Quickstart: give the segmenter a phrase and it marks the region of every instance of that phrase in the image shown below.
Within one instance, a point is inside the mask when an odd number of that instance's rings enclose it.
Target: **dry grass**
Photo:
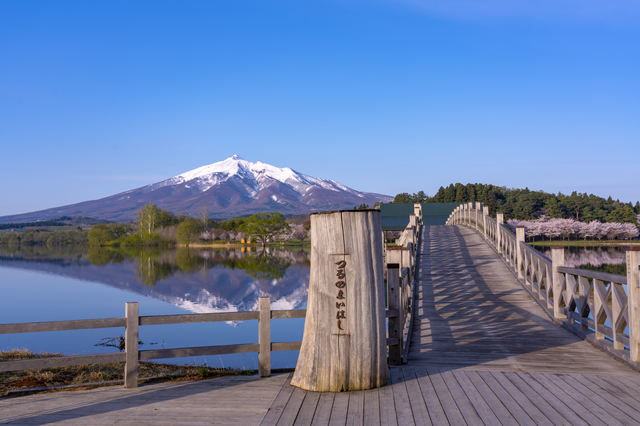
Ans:
[[[90,386],[94,383],[117,380],[123,380],[124,372],[124,363],[117,363],[99,364],[5,372],[0,372],[0,396],[6,396],[8,391],[75,384],[86,384]],[[220,369],[205,367],[165,364],[159,364],[151,362],[139,362],[139,377],[157,381],[172,381],[193,380],[230,375],[255,374],[250,370]],[[0,362],[64,356],[62,354],[44,353],[36,354],[24,349],[16,349],[8,351],[0,351]]]

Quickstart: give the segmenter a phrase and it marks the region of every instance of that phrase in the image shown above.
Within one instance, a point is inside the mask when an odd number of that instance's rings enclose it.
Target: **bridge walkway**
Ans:
[[[382,388],[358,392],[320,393],[303,391],[290,385],[290,374],[264,379],[236,377],[166,385],[148,385],[137,389],[107,388],[69,393],[48,394],[0,400],[0,424],[166,424],[341,425],[640,425],[640,375],[566,330],[552,324],[538,305],[520,285],[500,259],[475,231],[461,226],[432,226],[423,228],[417,267],[418,284],[415,320],[407,365],[390,368],[390,384]]]
[[[640,375],[565,329],[554,325],[493,250],[478,233],[465,226],[426,226],[422,229],[416,273],[418,277],[416,310],[407,365],[390,368],[390,385],[380,389],[338,394],[321,394],[293,388],[286,381],[262,424],[269,425],[561,425],[640,425]]]

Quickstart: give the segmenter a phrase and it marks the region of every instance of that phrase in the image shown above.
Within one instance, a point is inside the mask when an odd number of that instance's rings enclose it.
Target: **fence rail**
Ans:
[[[640,370],[640,247],[627,247],[627,276],[568,267],[564,267],[564,247],[552,246],[552,260],[525,243],[524,227],[518,227],[515,234],[503,226],[503,213],[497,213],[496,219],[489,217],[487,207],[480,208],[480,203],[466,203],[455,209],[448,219],[447,225],[464,225],[475,229],[500,256],[527,290],[554,321],[635,368]]]

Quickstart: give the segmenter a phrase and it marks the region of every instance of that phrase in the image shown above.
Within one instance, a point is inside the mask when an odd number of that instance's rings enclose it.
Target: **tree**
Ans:
[[[91,230],[87,234],[88,241],[90,246],[103,246],[117,238],[116,234],[111,228],[106,225],[102,224],[97,224],[92,226]]]
[[[290,237],[293,239],[298,239],[302,243],[307,236],[308,235],[308,231],[303,224],[293,224],[290,226],[291,230]]]
[[[160,214],[160,210],[154,203],[149,203],[141,208],[137,215],[137,222],[139,229],[141,233],[151,233],[158,225],[159,218]]]
[[[252,240],[260,241],[264,248],[268,240],[272,240],[278,235],[285,232],[289,232],[290,228],[282,214],[275,212],[268,212],[264,213],[258,213],[248,218],[237,228],[246,235],[250,236]]]
[[[201,224],[196,219],[187,217],[176,229],[176,238],[179,244],[185,244],[188,248],[189,243],[197,241],[199,235],[202,229]]]

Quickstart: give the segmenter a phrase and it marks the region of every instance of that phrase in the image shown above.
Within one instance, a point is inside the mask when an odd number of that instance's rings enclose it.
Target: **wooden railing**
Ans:
[[[389,365],[400,365],[407,362],[408,352],[414,315],[415,299],[415,269],[419,237],[419,229],[422,222],[421,209],[415,208],[416,214],[410,215],[410,222],[396,242],[396,246],[386,248],[385,257],[387,272],[387,303],[388,307],[387,318],[389,318],[388,329]]]
[[[120,353],[57,357],[38,359],[0,362],[0,372],[116,362],[125,362],[125,371],[124,384],[126,388],[136,387],[138,380],[138,360],[144,360],[199,356],[259,352],[259,376],[268,377],[271,373],[271,363],[270,356],[272,351],[300,350],[301,342],[271,342],[271,319],[305,318],[307,310],[270,310],[270,297],[259,298],[259,310],[246,312],[210,313],[149,316],[138,316],[138,302],[126,303],[126,316],[122,318],[114,318],[10,324],[0,324],[0,334],[7,334],[121,327],[125,327],[125,351]],[[244,321],[247,320],[259,320],[258,343],[150,350],[138,351],[138,326],[230,321]]]
[[[525,227],[518,227],[515,234],[503,226],[503,214],[498,212],[496,219],[489,217],[487,208],[479,209],[469,203],[457,207],[447,220],[447,225],[466,225],[478,231],[509,267],[521,283],[554,321],[635,368],[640,370],[640,335],[640,247],[627,247],[627,276],[574,268],[564,267],[564,247],[552,246],[552,260],[525,243]]]

